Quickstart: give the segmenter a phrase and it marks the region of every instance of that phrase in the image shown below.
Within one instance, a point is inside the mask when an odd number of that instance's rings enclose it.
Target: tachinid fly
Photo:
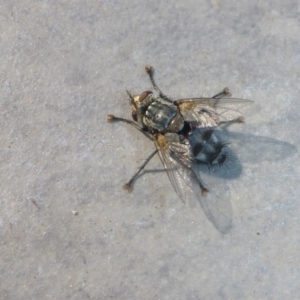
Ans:
[[[206,166],[211,169],[221,166],[228,160],[228,155],[226,151],[227,144],[220,139],[216,133],[216,128],[223,125],[225,126],[235,123],[244,123],[243,117],[239,115],[237,110],[238,106],[244,106],[253,103],[251,100],[228,98],[230,95],[228,88],[223,89],[223,91],[210,98],[189,98],[176,100],[174,101],[168,97],[159,89],[154,80],[154,69],[150,66],[145,69],[158,96],[150,91],[146,91],[137,96],[132,96],[127,90],[132,108],[132,115],[133,121],[109,115],[107,117],[108,122],[122,121],[132,125],[154,142],[156,149],[149,156],[133,177],[122,187],[130,192],[132,188],[133,181],[157,152],[176,192],[183,202],[186,202],[185,189],[192,186],[200,187],[201,195],[208,191],[201,179],[200,172],[201,167]]]

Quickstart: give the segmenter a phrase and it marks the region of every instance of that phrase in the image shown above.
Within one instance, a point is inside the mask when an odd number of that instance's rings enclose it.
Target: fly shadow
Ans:
[[[243,163],[258,164],[264,161],[274,161],[283,160],[296,154],[298,151],[296,147],[290,143],[269,137],[259,136],[237,132],[223,128],[218,128],[215,132],[219,139],[230,141],[225,149],[228,160],[222,165],[214,167],[208,166],[194,162],[192,166],[193,173],[188,174],[192,179],[191,181],[193,186],[189,185],[187,193],[191,194],[189,198],[197,198],[202,209],[207,218],[211,223],[221,234],[225,234],[229,233],[232,227],[233,215],[231,190],[229,182],[240,177],[243,172]],[[197,176],[201,176],[201,180],[209,187],[209,192],[202,196],[199,191]],[[146,169],[136,179],[148,173],[164,173],[165,169]]]
[[[207,218],[220,233],[225,234],[231,230],[232,226],[233,214],[231,200],[230,188],[228,181],[238,178],[243,172],[243,163],[258,164],[264,161],[276,161],[283,160],[296,154],[298,151],[296,147],[290,143],[269,137],[259,136],[230,131],[222,128],[219,132],[224,139],[225,136],[230,143],[226,149],[229,160],[224,165],[215,169],[208,168],[204,166],[199,166],[204,182],[210,182],[212,187],[211,192],[206,194],[205,197],[198,197],[199,202]]]

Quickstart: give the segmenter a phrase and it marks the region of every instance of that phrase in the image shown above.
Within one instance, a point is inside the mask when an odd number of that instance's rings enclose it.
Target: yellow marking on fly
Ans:
[[[159,134],[156,136],[156,140],[158,144],[161,148],[166,148],[168,146],[168,142],[163,134]]]
[[[196,106],[194,102],[192,101],[188,102],[184,102],[179,104],[179,108],[185,110],[191,110],[195,109]]]
[[[134,103],[138,104],[139,102],[139,95],[133,97],[134,101]]]

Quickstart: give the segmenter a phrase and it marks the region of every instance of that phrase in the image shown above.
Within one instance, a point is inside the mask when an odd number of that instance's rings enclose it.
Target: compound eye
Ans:
[[[154,92],[148,91],[144,91],[143,93],[139,95],[139,102],[142,102],[145,98],[149,97],[147,96],[151,94]]]

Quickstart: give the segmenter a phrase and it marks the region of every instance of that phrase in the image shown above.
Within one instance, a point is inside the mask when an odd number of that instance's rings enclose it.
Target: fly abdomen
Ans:
[[[195,159],[199,162],[203,164],[212,165],[221,165],[227,160],[227,156],[224,149],[227,145],[221,142],[215,134],[213,129],[208,129],[198,128],[193,131],[189,139],[192,153]]]

